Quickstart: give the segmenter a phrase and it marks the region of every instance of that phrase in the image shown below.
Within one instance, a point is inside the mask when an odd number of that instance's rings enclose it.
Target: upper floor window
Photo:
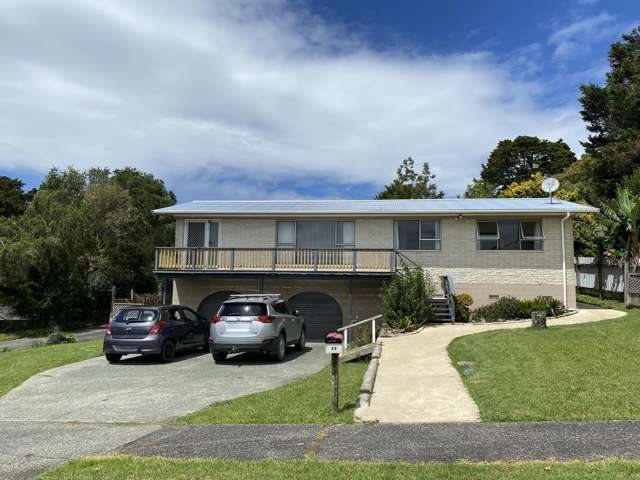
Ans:
[[[186,220],[185,231],[184,246],[197,248],[204,247],[215,248],[219,246],[219,223],[215,221],[193,220]]]
[[[477,250],[543,250],[543,245],[544,235],[541,220],[483,220],[477,222]]]
[[[355,227],[353,221],[313,220],[302,220],[300,221],[278,221],[276,229],[276,242],[279,247],[291,247],[311,249],[355,247]]]
[[[440,250],[441,246],[440,227],[440,222],[437,220],[400,220],[396,222],[397,247],[401,250]]]

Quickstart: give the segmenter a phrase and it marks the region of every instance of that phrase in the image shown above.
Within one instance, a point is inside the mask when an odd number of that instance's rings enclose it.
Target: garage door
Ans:
[[[318,292],[306,292],[293,296],[289,301],[291,308],[299,310],[304,318],[307,331],[307,338],[313,340],[323,340],[325,335],[329,332],[334,331],[338,328],[342,327],[342,312],[340,306],[331,296]]]
[[[199,314],[207,319],[209,319],[216,314],[220,307],[223,302],[231,295],[238,293],[231,291],[220,291],[212,294],[205,298],[201,303],[198,309]]]

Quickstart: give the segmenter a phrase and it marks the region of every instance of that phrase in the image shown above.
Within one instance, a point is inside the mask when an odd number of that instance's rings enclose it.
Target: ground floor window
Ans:
[[[544,235],[541,220],[482,220],[477,222],[477,250],[543,250]]]

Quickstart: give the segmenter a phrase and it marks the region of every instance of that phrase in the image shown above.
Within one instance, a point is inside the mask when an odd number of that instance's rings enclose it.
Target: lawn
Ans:
[[[554,327],[544,330],[527,329],[494,331],[457,338],[449,345],[449,354],[454,365],[461,361],[470,361],[475,364],[472,371],[466,373],[459,367],[460,374],[472,397],[479,407],[482,420],[504,422],[512,421],[581,420],[640,419],[640,377],[637,370],[637,362],[640,357],[640,310],[630,310],[629,314],[619,319],[585,324]]]
[[[591,295],[577,294],[577,302],[588,304],[605,308],[613,309],[625,311],[630,311],[625,308],[623,302],[615,300],[609,299],[600,299],[599,297],[591,296]]]
[[[484,480],[529,480],[533,478],[556,480],[640,479],[640,463],[620,460],[608,460],[597,462],[573,462],[569,463],[543,462],[496,463],[486,464],[393,464],[317,461],[313,460],[247,461],[217,460],[182,460],[157,457],[142,458],[122,456],[108,457],[91,457],[77,460],[46,473],[38,478],[48,480],[75,480],[90,478],[94,480],[155,480],[160,478],[166,480],[208,479],[273,480],[300,478],[307,480],[324,480],[329,478],[339,480],[397,479]]]
[[[213,404],[201,410],[180,418],[177,422],[181,424],[210,424],[215,423],[226,424],[271,423],[317,423],[322,424],[349,423],[353,421],[353,413],[359,390],[368,362],[349,362],[340,365],[340,388],[341,410],[336,414],[331,410],[330,403],[331,394],[330,381],[330,371],[328,367],[315,374],[275,389],[242,397],[232,400]]]
[[[0,397],[33,375],[52,368],[98,356],[102,354],[102,341],[87,342],[36,347],[0,353]]]

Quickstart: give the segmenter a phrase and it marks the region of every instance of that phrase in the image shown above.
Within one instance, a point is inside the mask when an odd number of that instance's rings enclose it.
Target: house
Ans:
[[[402,262],[424,268],[435,277],[447,274],[453,279],[457,293],[469,293],[478,307],[505,295],[527,298],[543,295],[557,298],[570,308],[574,308],[576,279],[573,262],[572,214],[596,212],[595,208],[555,199],[531,198],[522,199],[322,200],[258,201],[194,201],[156,210],[155,214],[175,217],[175,245],[156,248],[155,273],[165,280],[167,301],[189,305],[205,316],[213,315],[223,300],[231,293],[280,293],[305,315],[309,338],[320,338],[325,332],[379,313],[380,287],[392,277]]]

